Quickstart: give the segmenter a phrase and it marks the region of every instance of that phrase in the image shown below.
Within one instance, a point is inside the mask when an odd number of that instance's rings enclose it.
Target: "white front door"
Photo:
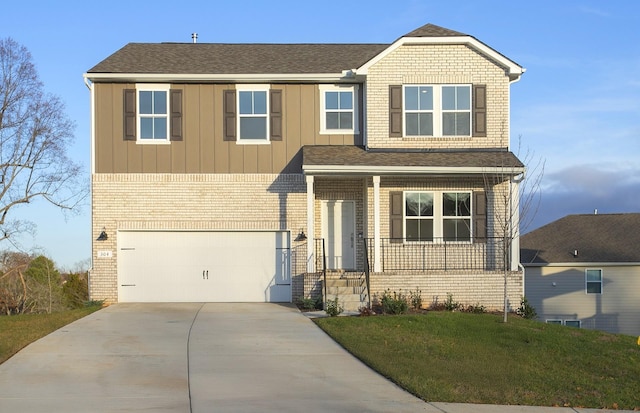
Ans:
[[[322,208],[322,237],[325,241],[325,252],[327,259],[327,267],[330,269],[355,269],[355,201],[323,201]]]

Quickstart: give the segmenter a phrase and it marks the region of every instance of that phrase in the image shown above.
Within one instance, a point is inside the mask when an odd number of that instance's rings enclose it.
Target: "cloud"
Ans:
[[[578,8],[579,11],[585,14],[593,15],[601,17],[611,17],[610,13],[603,10],[591,7],[586,6],[582,6]]]
[[[547,175],[543,179],[540,204],[534,216],[527,218],[531,223],[527,228],[523,228],[524,233],[570,214],[590,214],[597,210],[600,213],[617,213],[640,212],[640,167],[632,165],[623,165],[615,169],[613,165],[598,165],[584,164],[569,167]]]

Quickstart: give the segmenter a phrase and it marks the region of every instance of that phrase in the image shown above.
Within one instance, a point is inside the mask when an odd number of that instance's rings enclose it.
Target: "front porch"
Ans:
[[[354,311],[377,304],[385,291],[401,292],[407,295],[411,292],[421,295],[424,308],[428,308],[444,302],[449,294],[462,305],[482,305],[489,311],[502,310],[504,305],[505,277],[509,310],[516,310],[523,294],[523,274],[519,271],[513,271],[508,268],[508,262],[500,258],[506,255],[501,245],[505,240],[496,238],[488,239],[484,242],[470,243],[448,242],[444,240],[430,243],[411,244],[398,239],[382,239],[380,247],[382,259],[381,271],[374,271],[370,264],[375,248],[374,239],[360,238],[358,251],[362,258],[356,261],[363,263],[361,267],[348,270],[327,268],[327,258],[325,240],[321,238],[314,240],[314,253],[313,271],[303,274],[305,297],[313,298],[322,297],[324,302],[337,298],[346,311]]]

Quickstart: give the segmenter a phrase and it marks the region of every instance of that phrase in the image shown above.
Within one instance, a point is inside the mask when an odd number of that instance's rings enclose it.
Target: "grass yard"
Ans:
[[[33,314],[4,316],[0,316],[0,363],[4,362],[27,345],[74,321],[100,309],[101,305],[95,305],[84,308],[49,314]]]
[[[453,312],[430,312],[423,315],[352,317],[337,317],[316,319],[317,324],[346,349],[376,370],[410,392],[427,401],[466,403],[559,406],[640,410],[640,347],[634,337],[554,325],[513,317],[506,324],[502,322],[502,316]]]

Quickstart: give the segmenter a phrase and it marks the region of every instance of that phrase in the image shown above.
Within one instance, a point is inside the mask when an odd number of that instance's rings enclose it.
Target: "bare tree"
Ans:
[[[32,223],[10,219],[9,212],[18,205],[27,204],[36,199],[43,199],[66,211],[75,211],[88,194],[88,183],[83,176],[82,168],[68,156],[67,149],[73,141],[74,124],[65,114],[65,106],[58,97],[45,93],[29,51],[11,38],[0,39],[0,241],[31,229]]]
[[[504,302],[503,321],[507,323],[508,305],[508,276],[511,269],[511,254],[519,254],[519,243],[515,242],[523,231],[532,221],[540,205],[541,193],[541,183],[544,173],[545,161],[541,158],[537,158],[533,152],[528,150],[521,156],[521,137],[519,137],[517,155],[522,157],[522,161],[526,168],[526,173],[515,173],[519,169],[518,165],[504,162],[506,158],[502,157],[502,173],[484,175],[484,183],[486,191],[492,194],[493,212],[493,224],[494,232],[499,239],[496,246],[499,251],[499,258],[502,262],[504,274],[503,296]]]

